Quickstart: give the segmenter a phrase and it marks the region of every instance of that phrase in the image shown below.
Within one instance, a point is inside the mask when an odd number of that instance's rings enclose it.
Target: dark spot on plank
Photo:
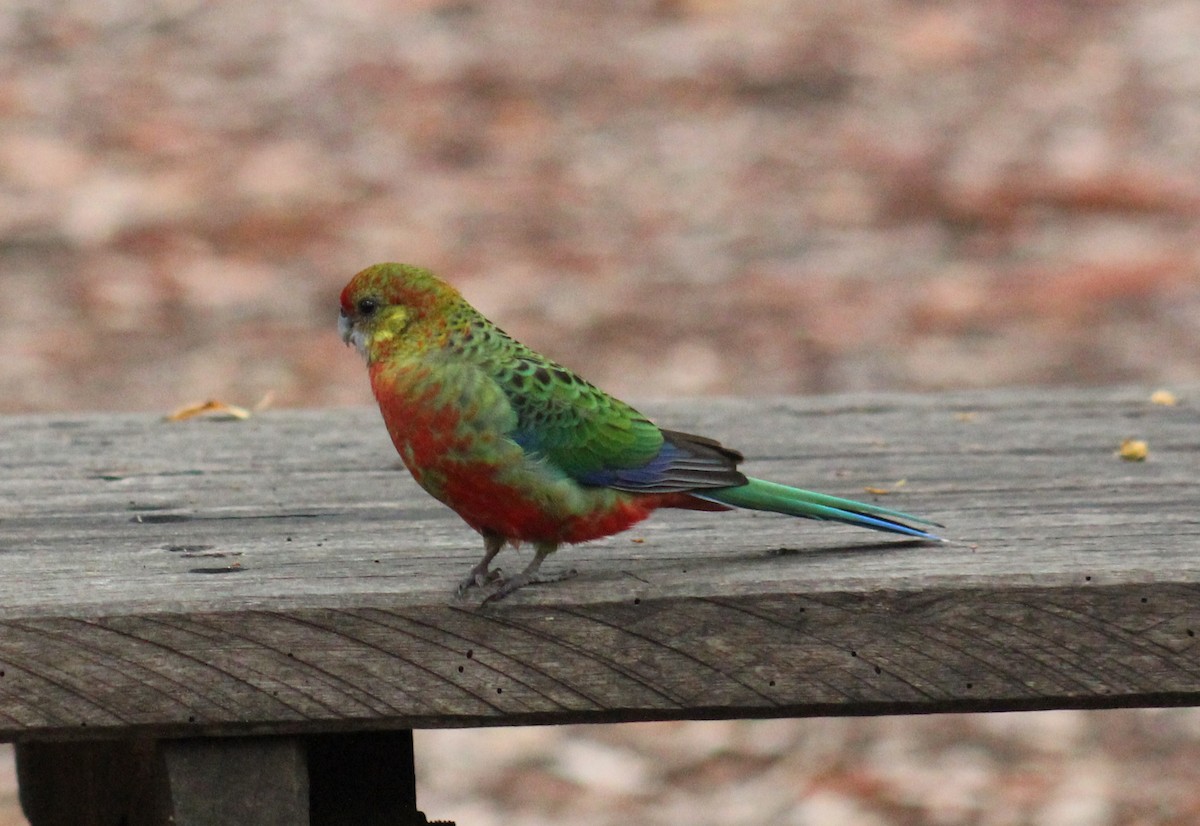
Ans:
[[[193,568],[189,570],[189,573],[211,575],[235,573],[245,570],[241,565],[231,565],[220,567],[209,567]]]
[[[164,546],[164,550],[174,553],[196,553],[211,550],[214,545],[198,544],[191,545],[185,544],[183,545],[168,545]]]
[[[182,514],[176,514],[157,513],[153,514],[139,514],[133,517],[130,521],[134,523],[162,524],[167,523],[177,523],[191,521],[193,517]]]

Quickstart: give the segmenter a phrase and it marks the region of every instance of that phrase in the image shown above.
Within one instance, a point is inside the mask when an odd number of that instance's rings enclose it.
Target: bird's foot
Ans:
[[[470,570],[470,574],[459,583],[456,592],[457,597],[463,598],[472,587],[482,588],[504,578],[500,568],[489,569],[486,563],[481,563]]]
[[[504,580],[499,587],[482,601],[481,605],[499,601],[505,598],[517,590],[529,585],[545,584],[563,581],[574,577],[578,573],[576,569],[569,569],[558,573],[546,574],[527,570]]]

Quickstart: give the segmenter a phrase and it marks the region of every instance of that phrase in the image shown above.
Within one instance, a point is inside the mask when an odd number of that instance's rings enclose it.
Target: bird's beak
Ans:
[[[346,345],[350,345],[352,342],[353,329],[351,320],[342,310],[339,315],[338,324],[338,330],[341,338]]]

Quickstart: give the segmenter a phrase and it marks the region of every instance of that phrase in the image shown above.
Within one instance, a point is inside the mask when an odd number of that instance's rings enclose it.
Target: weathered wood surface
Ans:
[[[745,451],[749,473],[853,497],[871,498],[865,487],[891,488],[883,503],[940,520],[954,545],[923,544],[845,527],[757,514],[664,513],[623,535],[562,551],[546,565],[578,568],[572,581],[527,589],[482,611],[449,595],[480,552],[478,538],[402,473],[375,410],[278,411],[241,422],[165,423],[150,415],[0,418],[0,738],[155,737],[666,718],[912,712],[1078,706],[1200,704],[1200,414],[1194,406],[1154,407],[1143,390],[997,392],[930,397],[893,396],[709,402],[645,408],[665,425],[712,435]],[[1147,438],[1150,461],[1130,464],[1113,456],[1121,439]],[[529,551],[506,550],[499,559],[509,569],[525,564]]]

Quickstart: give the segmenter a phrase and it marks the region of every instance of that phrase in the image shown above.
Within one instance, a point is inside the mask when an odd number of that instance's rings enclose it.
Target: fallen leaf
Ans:
[[[895,482],[891,488],[887,488],[870,486],[863,488],[868,493],[876,495],[888,495],[895,489],[904,487],[907,483],[907,479],[900,479]]]
[[[209,400],[204,402],[186,405],[171,412],[164,417],[164,421],[176,422],[198,417],[212,418],[218,420],[241,420],[248,419],[251,413],[244,408],[224,403],[217,400]]]
[[[1174,406],[1178,404],[1178,398],[1170,390],[1161,389],[1154,392],[1150,397],[1150,403],[1162,406]]]
[[[1148,452],[1148,446],[1145,440],[1126,439],[1122,443],[1117,453],[1120,458],[1127,461],[1143,461],[1147,458]]]

